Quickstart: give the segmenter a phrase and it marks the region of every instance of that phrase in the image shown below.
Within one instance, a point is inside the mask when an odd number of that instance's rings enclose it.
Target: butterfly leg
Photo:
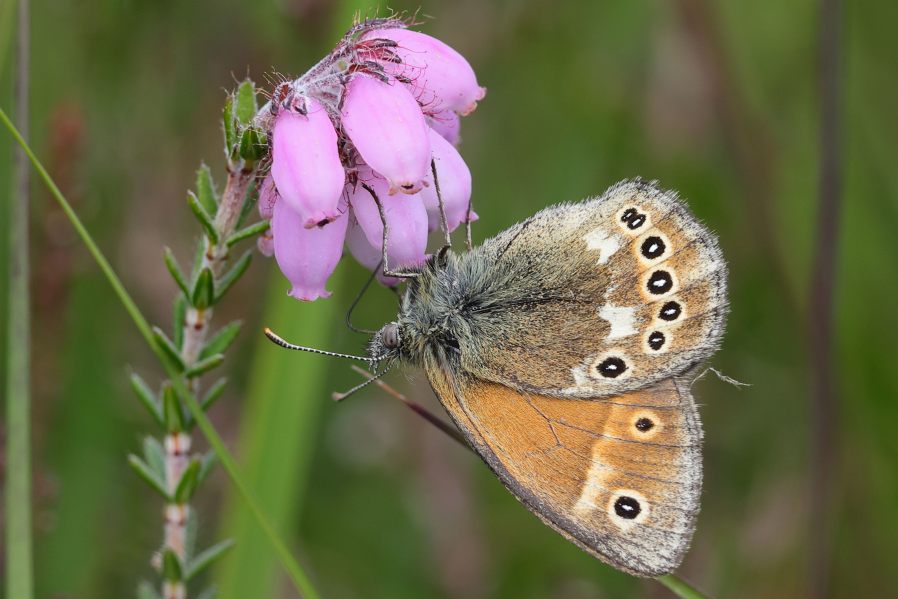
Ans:
[[[377,207],[382,223],[383,234],[382,249],[382,272],[384,276],[405,279],[418,277],[418,273],[412,272],[394,272],[389,269],[387,258],[387,244],[389,236],[389,228],[382,202],[374,189],[365,183],[360,184],[372,197]]]
[[[451,238],[445,208],[445,206],[441,192],[435,161],[433,158],[431,161],[431,169],[433,177],[436,194],[437,195],[441,229],[444,235],[445,245],[451,248]]]

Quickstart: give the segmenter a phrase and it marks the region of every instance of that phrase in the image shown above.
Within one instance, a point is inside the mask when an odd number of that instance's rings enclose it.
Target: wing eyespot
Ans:
[[[647,229],[651,224],[651,219],[648,212],[641,207],[632,205],[624,208],[618,212],[617,220],[620,227],[627,233],[631,235],[636,234]]]
[[[618,489],[612,493],[607,505],[607,512],[612,522],[625,532],[636,524],[642,524],[647,520],[650,510],[650,506],[644,495],[632,489]]]

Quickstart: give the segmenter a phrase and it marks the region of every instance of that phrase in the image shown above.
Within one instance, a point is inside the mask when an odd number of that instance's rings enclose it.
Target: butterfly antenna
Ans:
[[[351,321],[352,313],[357,306],[375,278],[377,271],[381,268],[381,264],[377,264],[379,265],[374,269],[350,306],[346,314],[345,320],[348,327],[354,332],[366,334],[374,334],[376,331],[365,329],[361,329],[354,326]]]
[[[375,375],[370,375],[369,373],[365,373],[369,378],[368,379],[345,392],[334,392],[331,397],[333,401],[341,401],[379,379],[392,369],[389,368]]]
[[[369,363],[374,363],[378,361],[373,358],[345,354],[292,344],[286,341],[275,333],[270,329],[266,327],[264,330],[265,334],[271,341],[280,346],[291,350],[304,351],[334,357],[363,361]]]

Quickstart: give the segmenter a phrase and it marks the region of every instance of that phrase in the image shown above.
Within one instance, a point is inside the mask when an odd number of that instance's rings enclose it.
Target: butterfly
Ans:
[[[653,577],[669,573],[679,565],[691,541],[700,504],[702,427],[689,387],[699,365],[719,347],[727,315],[726,268],[716,237],[702,226],[675,194],[641,180],[619,182],[597,198],[549,207],[463,254],[443,250],[427,261],[407,286],[397,319],[377,331],[369,346],[370,359],[422,367],[436,395],[471,446],[515,497],[554,530],[606,563],[633,575]]]

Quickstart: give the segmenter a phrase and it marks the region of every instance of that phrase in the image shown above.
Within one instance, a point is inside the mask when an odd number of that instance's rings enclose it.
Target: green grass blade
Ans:
[[[124,286],[116,273],[52,178],[4,111],[0,108],[0,120],[28,157],[38,175],[64,213],[96,262],[144,339],[160,360],[178,392],[185,400],[199,427],[217,455],[230,479],[237,489],[250,512],[274,549],[297,590],[307,599],[316,599],[318,594],[303,570],[293,558],[285,544],[276,533],[274,528],[260,508],[252,492],[239,473],[236,463],[196,399],[186,387],[180,375],[166,357],[164,350],[157,343],[151,327]],[[31,595],[10,594],[11,597],[27,597]],[[30,525],[27,532],[30,541]],[[30,514],[30,502],[27,508]],[[16,414],[17,419],[23,414]]]
[[[674,593],[678,597],[682,599],[707,599],[707,596],[695,588],[689,583],[674,574],[668,574],[655,579]]]
[[[327,387],[328,364],[317,358],[284,351],[267,340],[259,331],[244,410],[240,418],[242,425],[238,451],[243,458],[244,471],[280,534],[285,535],[294,531],[300,514],[305,482],[314,449],[320,409],[332,390]],[[221,599],[255,596],[263,597],[276,596],[279,586],[272,567],[272,554],[245,508],[233,500],[225,507],[221,536],[234,538],[238,543],[217,569],[217,581]],[[338,304],[332,301],[301,304],[286,295],[286,282],[277,274],[268,294],[266,313],[267,324],[278,327],[278,332],[306,343],[323,347],[329,346],[333,321],[340,317]],[[335,277],[329,284],[335,287],[338,283]]]

